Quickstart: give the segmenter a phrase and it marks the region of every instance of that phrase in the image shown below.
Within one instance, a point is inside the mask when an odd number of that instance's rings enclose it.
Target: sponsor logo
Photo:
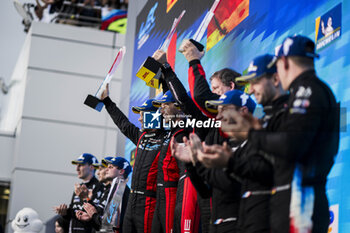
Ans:
[[[250,72],[257,71],[258,67],[253,64],[255,63],[251,62],[248,68],[248,72]]]
[[[288,55],[290,48],[292,45],[294,41],[290,38],[287,38],[283,44],[283,53],[284,55]]]
[[[191,220],[189,219],[185,219],[184,224],[184,232],[186,233],[190,233],[191,229]]]
[[[312,91],[310,87],[304,88],[306,87],[300,86],[296,94],[296,97],[300,98],[304,97],[302,98],[308,98],[312,95]]]
[[[339,217],[339,204],[335,204],[335,205],[330,206],[329,210],[330,212],[330,222],[329,226],[328,233],[338,233]]]
[[[123,167],[123,169],[126,169],[128,166],[129,165],[128,162],[124,162]]]
[[[316,50],[319,50],[323,48],[337,39],[340,38],[341,34],[342,9],[342,5],[341,3],[336,6],[321,16],[317,17],[315,21],[315,34]]]
[[[158,2],[156,2],[154,6],[151,9],[148,14],[146,22],[142,22],[140,28],[138,35],[138,43],[137,41],[138,46],[137,49],[139,50],[144,44],[148,39],[151,31],[154,27],[155,25],[155,21],[156,19],[154,15],[155,11],[156,10],[158,6]]]
[[[245,106],[247,103],[248,98],[249,100],[249,95],[248,95],[245,93],[244,93],[240,96],[242,103],[241,102],[242,106]]]

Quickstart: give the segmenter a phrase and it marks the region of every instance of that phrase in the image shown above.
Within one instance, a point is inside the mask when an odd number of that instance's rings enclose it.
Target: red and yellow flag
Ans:
[[[249,14],[249,0],[222,0],[219,4],[216,10],[213,18],[210,22],[208,26],[207,33],[207,51],[217,44],[227,34],[243,21]]]
[[[167,8],[166,12],[168,13],[170,10],[175,4],[178,0],[167,0]]]

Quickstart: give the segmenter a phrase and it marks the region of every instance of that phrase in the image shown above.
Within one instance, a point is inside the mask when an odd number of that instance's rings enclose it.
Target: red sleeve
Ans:
[[[218,95],[213,93],[210,89],[208,82],[207,83],[205,72],[199,60],[195,60],[190,62],[190,66],[188,72],[188,81],[191,95],[193,100],[196,105],[206,116],[211,118],[215,118],[215,114],[211,113],[205,109],[205,101],[218,99],[219,97]]]

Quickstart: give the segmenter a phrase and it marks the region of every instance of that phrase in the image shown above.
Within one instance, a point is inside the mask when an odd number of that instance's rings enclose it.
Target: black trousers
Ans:
[[[123,233],[151,233],[152,223],[154,213],[156,204],[156,198],[154,197],[148,196],[141,194],[130,193],[126,212],[123,221]]]
[[[212,233],[234,233],[238,232],[237,221],[232,221],[228,222],[224,222],[220,224],[216,225],[212,224],[211,223],[210,228],[209,232]]]
[[[152,226],[152,233],[172,233],[173,231],[174,215],[176,200],[177,187],[168,187],[164,188],[162,187],[158,187],[157,193],[158,191],[157,202],[155,212],[153,217]]]
[[[270,194],[264,195],[253,195],[246,198],[242,198],[240,202],[240,207],[238,223],[240,233],[270,233],[269,213],[270,198]]]

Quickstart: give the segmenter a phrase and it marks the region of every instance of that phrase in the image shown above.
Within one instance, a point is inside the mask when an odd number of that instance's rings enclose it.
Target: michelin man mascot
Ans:
[[[22,232],[31,233],[37,233],[41,231],[43,227],[43,224],[38,215],[36,211],[30,208],[23,208],[23,209],[19,211],[16,215],[15,219],[12,222],[12,228],[14,232],[15,233],[24,233]]]

